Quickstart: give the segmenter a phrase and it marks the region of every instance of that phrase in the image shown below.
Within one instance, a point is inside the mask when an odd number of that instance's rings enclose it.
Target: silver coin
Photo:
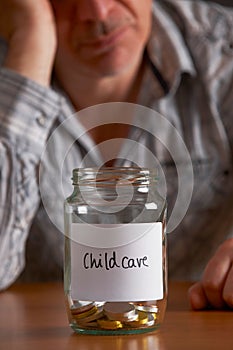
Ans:
[[[110,320],[127,321],[130,319],[132,320],[136,320],[137,318],[136,310],[135,309],[134,305],[131,304],[127,302],[106,302],[104,306],[104,312],[105,314]]]
[[[143,326],[145,327],[149,327],[154,325],[155,323],[155,319],[153,315],[154,314],[148,314],[148,322]]]
[[[135,303],[133,304],[136,309],[137,310],[145,312],[153,313],[157,313],[158,311],[158,307],[155,305],[151,305],[137,304]]]

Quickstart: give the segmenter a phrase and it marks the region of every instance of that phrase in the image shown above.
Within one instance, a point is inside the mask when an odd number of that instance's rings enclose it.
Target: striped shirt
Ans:
[[[232,234],[233,228],[233,75],[233,9],[194,1],[173,0],[157,2],[153,10],[153,26],[151,36],[146,49],[147,63],[138,100],[139,105],[148,107],[160,113],[178,130],[191,156],[194,176],[194,186],[192,198],[189,208],[183,220],[168,237],[169,267],[169,277],[192,280],[198,279],[205,265],[220,243]],[[65,197],[72,193],[71,180],[72,169],[81,166],[101,166],[109,155],[102,155],[86,130],[91,126],[82,122],[81,118],[68,118],[76,112],[65,92],[54,82],[50,88],[46,88],[2,66],[0,70],[0,260],[0,289],[5,288],[17,280],[26,281],[62,279],[63,252],[63,202]],[[161,146],[153,135],[156,131],[156,125],[151,124],[146,127],[140,127],[131,126],[128,137],[121,146],[116,162],[117,166],[129,166],[134,163],[147,167],[155,166],[151,161],[150,154],[158,159],[166,178],[168,209],[168,218],[172,211],[178,189],[176,165],[168,151]],[[0,40],[0,60],[2,64],[7,50],[6,42]],[[169,133],[165,136],[172,149],[172,140]],[[184,179],[187,186],[190,179]]]

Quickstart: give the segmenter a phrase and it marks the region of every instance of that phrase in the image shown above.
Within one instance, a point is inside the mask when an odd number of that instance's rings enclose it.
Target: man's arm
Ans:
[[[233,143],[232,112],[233,90],[232,91],[233,77],[232,24],[233,18],[233,10],[205,2],[200,2],[192,1],[188,2],[184,0],[176,2],[181,14],[186,6],[186,23],[192,24],[192,36],[187,35],[192,53],[193,57],[195,57],[198,68],[205,80],[206,87],[209,91],[209,95],[212,103],[211,107],[222,121],[225,129],[223,132],[225,133],[231,154],[231,159],[233,159]],[[207,264],[203,272],[201,279],[190,288],[189,293],[189,298],[192,308],[198,310],[208,308],[216,308],[218,309],[226,307],[233,308],[233,238],[229,238],[221,244],[212,258]],[[232,212],[232,206],[228,208]]]
[[[59,96],[49,88],[51,74],[56,46],[56,40],[53,16],[49,2],[45,1],[17,0],[0,0],[0,34],[7,42],[8,48],[3,67],[0,70],[0,195],[0,289],[6,288],[17,278],[24,266],[24,258],[25,244],[30,227],[39,203],[38,178],[38,168],[40,157],[50,130],[59,108]]]

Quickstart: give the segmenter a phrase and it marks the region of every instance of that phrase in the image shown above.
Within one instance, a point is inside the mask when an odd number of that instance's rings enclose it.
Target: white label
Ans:
[[[74,223],[71,227],[71,295],[73,299],[82,300],[109,301],[135,301],[158,300],[163,299],[163,279],[162,256],[162,223],[145,223],[114,225],[94,225]]]

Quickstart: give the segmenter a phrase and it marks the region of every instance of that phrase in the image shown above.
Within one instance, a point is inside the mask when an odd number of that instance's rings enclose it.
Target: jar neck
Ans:
[[[133,167],[106,167],[102,168],[77,168],[73,170],[73,178],[72,178],[74,186],[85,186],[99,188],[105,187],[110,188],[114,188],[117,186],[125,186],[144,187],[148,187],[153,184],[154,186],[157,181],[157,173],[156,169],[141,168]]]

